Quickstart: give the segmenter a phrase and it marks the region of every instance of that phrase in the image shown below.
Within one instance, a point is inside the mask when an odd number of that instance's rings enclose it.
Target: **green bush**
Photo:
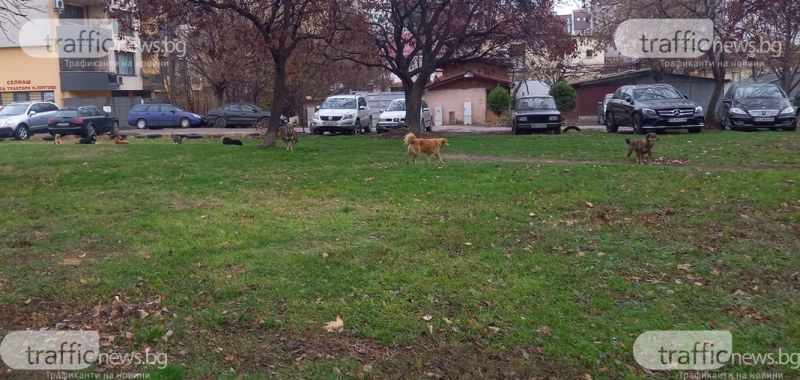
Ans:
[[[502,115],[506,110],[508,110],[511,104],[511,98],[508,89],[504,88],[498,85],[489,95],[488,101],[490,109],[498,116]]]
[[[556,105],[560,112],[564,113],[572,110],[576,107],[577,97],[575,89],[563,80],[560,80],[551,87],[549,94],[554,98]]]

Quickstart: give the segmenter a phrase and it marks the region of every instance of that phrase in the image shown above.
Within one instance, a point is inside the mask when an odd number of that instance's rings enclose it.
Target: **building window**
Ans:
[[[124,12],[120,19],[114,23],[115,33],[124,36],[134,36],[133,30],[134,30],[133,16],[131,12]]]
[[[13,96],[15,102],[28,101],[30,100],[30,97],[28,92],[15,92]]]
[[[135,57],[134,53],[126,52],[116,52],[116,64],[117,74],[123,76],[135,76]]]
[[[84,20],[86,17],[86,11],[85,7],[68,4],[65,4],[64,9],[61,15],[61,18],[64,19]]]
[[[53,92],[42,92],[42,97],[43,101],[48,102],[55,102],[55,93]]]
[[[588,58],[592,58],[594,55],[594,53],[592,49],[587,49],[586,52],[586,57]]]

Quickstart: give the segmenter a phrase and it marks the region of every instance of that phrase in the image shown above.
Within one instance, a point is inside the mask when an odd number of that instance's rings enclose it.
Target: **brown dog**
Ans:
[[[441,147],[445,146],[449,146],[448,140],[445,138],[434,138],[428,139],[418,138],[412,133],[408,133],[404,138],[404,142],[407,147],[408,155],[407,164],[410,164],[409,160],[413,157],[414,164],[420,152],[426,154],[428,163],[430,163],[430,156],[433,155],[443,164],[444,163],[441,157],[440,152]]]
[[[637,159],[637,163],[644,164],[644,156],[646,153],[649,157],[648,163],[652,163],[653,158],[652,154],[652,150],[654,146],[655,142],[659,140],[657,134],[650,132],[645,135],[641,141],[632,141],[626,138],[625,141],[628,146],[627,158],[629,159],[632,153],[636,152]]]
[[[61,145],[62,143],[62,136],[59,134],[55,134],[54,137],[54,144],[57,145]]]
[[[115,144],[126,145],[131,143],[125,140],[125,139],[118,135],[114,140],[114,141]]]
[[[298,141],[299,134],[297,132],[294,128],[294,124],[285,125],[281,126],[278,137],[284,142],[287,151],[293,151],[293,147]]]

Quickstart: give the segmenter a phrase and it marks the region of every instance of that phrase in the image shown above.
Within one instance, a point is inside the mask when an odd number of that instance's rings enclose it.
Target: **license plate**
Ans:
[[[670,121],[668,122],[673,123],[686,122],[689,120],[686,118],[673,118],[668,120]]]
[[[323,125],[326,126],[336,126],[337,124],[337,122],[333,121],[327,121],[323,122]]]
[[[532,123],[532,128],[540,129],[544,129],[547,128],[547,124],[541,123],[534,123],[533,125]]]
[[[69,126],[69,123],[57,123],[58,126],[65,127]]]
[[[774,118],[770,117],[757,117],[753,119],[756,122],[774,122]]]

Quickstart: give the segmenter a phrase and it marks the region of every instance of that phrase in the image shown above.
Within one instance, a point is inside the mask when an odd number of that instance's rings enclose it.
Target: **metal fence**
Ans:
[[[383,109],[387,107],[392,100],[405,98],[405,92],[373,92],[351,91],[351,95],[358,95],[363,96],[367,99],[368,105],[371,111],[372,119],[372,127],[376,126],[380,115]]]

